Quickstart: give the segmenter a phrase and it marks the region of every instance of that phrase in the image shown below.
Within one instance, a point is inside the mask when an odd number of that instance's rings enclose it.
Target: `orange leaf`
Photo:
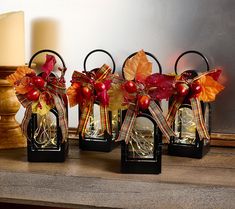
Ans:
[[[31,81],[31,78],[27,76],[23,77],[20,81],[19,84],[15,84],[15,89],[16,93],[21,94],[25,94],[29,92],[29,91],[33,89],[34,88],[30,85]]]
[[[152,63],[148,61],[147,57],[144,51],[142,50],[132,57],[133,58],[128,59],[124,67],[123,72],[124,70],[124,75],[126,80],[132,80],[136,79],[140,81],[143,81],[147,76],[151,75],[152,71]]]
[[[12,74],[8,76],[7,76],[6,80],[7,79],[9,83],[13,86],[15,83],[17,81],[23,78],[25,75],[33,73],[36,75],[34,71],[34,70],[31,69],[25,66],[21,66],[17,68],[16,72],[15,72]]]
[[[197,81],[201,84],[202,88],[202,91],[199,96],[199,99],[205,102],[210,102],[215,100],[216,95],[224,89],[224,86],[222,85],[218,82],[214,80],[211,76],[207,75],[203,76]]]
[[[69,101],[70,107],[72,107],[78,104],[77,95],[77,88],[73,86],[71,86],[67,89],[67,93]]]
[[[143,62],[139,63],[137,70],[136,76],[136,80],[139,81],[144,81],[150,74],[151,76],[152,68],[152,63],[150,62]]]

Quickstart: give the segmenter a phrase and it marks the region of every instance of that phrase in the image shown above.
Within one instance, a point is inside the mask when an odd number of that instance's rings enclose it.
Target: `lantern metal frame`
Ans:
[[[200,159],[209,152],[210,148],[210,140],[208,141],[205,139],[200,140],[197,129],[195,131],[195,143],[193,144],[179,143],[175,142],[180,138],[172,136],[168,145],[168,153],[169,155],[185,157],[196,158]],[[202,102],[203,101],[199,102],[201,103],[202,112],[204,120],[205,120],[206,114],[206,108],[208,108],[208,124],[206,124],[208,129],[209,135],[211,134],[211,107],[210,103]],[[191,53],[196,54],[202,57],[205,62],[207,67],[207,71],[209,71],[209,63],[206,57],[201,53],[195,50],[190,50],[181,54],[177,59],[174,67],[176,75],[178,74],[177,71],[177,66],[180,59],[185,55]],[[186,97],[179,109],[183,108],[187,108],[192,109],[189,101]],[[192,74],[193,76],[192,78],[198,75],[196,71],[194,70],[188,70],[183,72],[188,72]],[[172,97],[169,102],[169,108],[171,104],[173,99]],[[174,127],[175,125],[175,120],[172,126],[173,131],[175,131]]]
[[[153,150],[153,157],[151,158],[145,158],[147,157],[139,158],[130,158],[129,155],[129,146],[131,146],[124,141],[121,141],[121,172],[124,173],[129,173],[150,174],[157,174],[161,173],[162,157],[162,133],[152,116],[148,109],[144,111],[142,111],[137,114],[137,118],[140,117],[146,118],[150,120],[152,122],[153,126],[153,135],[154,139],[153,141],[154,145]],[[157,63],[159,70],[160,75],[162,72],[162,68],[160,63],[156,57],[152,54],[148,52],[145,52],[145,54],[152,58]],[[125,80],[125,78],[124,71],[123,71],[126,61],[138,53],[139,52],[135,52],[127,57],[123,64],[122,69],[122,74]],[[121,115],[121,119],[122,123],[124,121],[127,110],[123,110]],[[156,102],[160,107],[160,103],[156,101]]]
[[[110,134],[105,130],[102,137],[94,137],[89,136],[82,137],[80,132],[79,134],[79,147],[81,150],[88,151],[92,151],[109,152],[119,145],[119,143],[114,141],[117,137],[118,133],[115,134],[115,139],[112,134]],[[99,52],[105,53],[105,54],[109,56],[111,60],[113,65],[113,69],[112,73],[116,72],[115,71],[115,66],[116,68],[115,62],[111,54],[105,50],[101,49],[97,49],[93,50],[87,54],[84,60],[83,67],[84,65],[84,71],[87,72],[87,68],[86,66],[88,58],[94,53]],[[108,115],[110,123],[111,130],[113,130],[112,117],[113,115],[111,111],[108,111]],[[117,120],[118,124],[117,131],[121,130],[120,129],[120,112],[118,112]],[[79,119],[81,114],[79,107]],[[95,104],[99,105],[96,101]]]
[[[34,141],[33,134],[37,128],[37,114],[33,113],[32,114],[27,129],[27,157],[29,162],[61,162],[65,161],[66,157],[67,157],[69,148],[69,144],[68,139],[66,140],[62,143],[62,134],[59,122],[58,112],[56,108],[54,108],[49,111],[56,117],[56,140],[57,144],[56,148],[39,148],[36,146],[36,142]],[[54,54],[59,57],[60,60],[63,66],[63,68],[67,68],[64,61],[60,55],[56,52],[52,50],[48,49],[43,49],[34,54],[31,58],[29,62],[29,68],[30,68],[32,64],[35,57],[40,54],[46,52]],[[66,106],[67,117],[68,119],[68,104],[65,100],[64,98],[60,98],[64,101],[65,108]],[[53,73],[51,73],[50,76],[57,76]]]

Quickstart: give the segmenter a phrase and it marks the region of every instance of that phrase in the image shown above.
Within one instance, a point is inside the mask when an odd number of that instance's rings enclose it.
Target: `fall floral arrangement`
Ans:
[[[16,72],[8,76],[7,80],[14,86],[18,99],[23,106],[26,110],[24,117],[22,121],[22,128],[23,132],[27,137],[27,131],[29,122],[33,113],[45,118],[51,109],[56,108],[59,113],[59,121],[60,127],[62,132],[63,140],[67,140],[68,128],[67,123],[66,102],[66,91],[64,75],[66,70],[65,68],[58,68],[62,72],[60,77],[55,76],[52,72],[56,63],[56,58],[52,55],[46,55],[46,62],[43,64],[41,69],[42,71],[41,75],[36,75],[36,72],[32,69],[25,66],[17,68]],[[41,127],[47,127],[47,124],[41,124]],[[47,123],[47,120],[41,120],[45,123]]]

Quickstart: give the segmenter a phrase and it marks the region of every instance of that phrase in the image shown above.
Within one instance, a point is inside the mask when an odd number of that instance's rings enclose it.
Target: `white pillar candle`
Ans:
[[[32,35],[31,39],[32,53],[33,54],[40,50],[45,49],[50,49],[58,52],[59,50],[59,24],[57,20],[49,18],[38,18],[40,19],[35,19],[32,23],[32,31],[31,35]],[[40,54],[35,58],[33,62],[40,65],[44,63],[45,61],[45,54]]]
[[[24,65],[25,63],[25,53],[24,32],[24,13],[21,11],[17,12],[13,12],[2,14],[0,16],[0,66],[17,66]]]

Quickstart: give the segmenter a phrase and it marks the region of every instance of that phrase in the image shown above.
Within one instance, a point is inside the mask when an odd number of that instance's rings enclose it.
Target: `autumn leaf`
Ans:
[[[136,81],[142,82],[140,81],[144,82],[147,76],[151,75],[152,69],[152,63],[150,62],[143,62],[139,63],[136,74]]]
[[[216,82],[218,80],[222,72],[222,69],[216,69],[212,70],[206,75],[211,76]]]
[[[20,80],[28,74],[31,74],[36,75],[36,73],[34,72],[35,71],[25,66],[21,66],[17,68],[17,70],[6,78],[11,85],[14,86],[15,82]]]
[[[169,99],[173,94],[175,90],[174,91],[173,85],[175,78],[175,76],[159,74],[158,72],[147,77],[145,82],[149,90],[149,94],[152,99],[156,100]]]
[[[56,63],[56,60],[54,56],[52,55],[47,54],[46,56],[46,60],[42,67],[42,70],[45,72],[47,76],[50,75],[50,74],[54,67]]]
[[[117,110],[122,109],[122,110],[127,108],[128,107],[123,104],[125,103],[124,98],[125,98],[123,88],[122,90],[122,85],[120,84],[113,83],[112,82],[111,87],[108,91],[109,100],[109,104],[108,109],[112,111],[113,111]]]
[[[144,81],[147,76],[151,75],[152,71],[152,63],[148,61],[147,57],[144,51],[142,50],[135,55],[126,61],[125,65],[123,70],[125,79],[128,80],[133,80],[135,79],[139,81]]]
[[[138,64],[138,57],[135,57],[135,56],[131,58],[126,61],[123,71],[124,73],[124,78],[127,80],[134,80],[136,75]]]
[[[15,90],[17,94],[25,94],[29,92],[29,91],[33,89],[33,86],[31,84],[31,78],[27,76],[23,77],[19,82],[20,83],[15,82]]]
[[[215,100],[216,95],[224,89],[224,86],[222,85],[218,82],[214,80],[212,76],[208,75],[204,75],[206,76],[203,76],[199,79],[198,80],[202,87],[202,91],[199,96],[199,99],[205,102],[211,102]]]
[[[69,101],[70,107],[76,106],[78,103],[78,98],[77,100],[78,94],[77,87],[74,85],[70,86],[67,90],[67,94]]]
[[[47,104],[43,99],[39,99],[39,101],[36,101],[32,103],[32,112],[38,114],[42,116],[47,114],[52,108],[49,104],[48,106]]]

